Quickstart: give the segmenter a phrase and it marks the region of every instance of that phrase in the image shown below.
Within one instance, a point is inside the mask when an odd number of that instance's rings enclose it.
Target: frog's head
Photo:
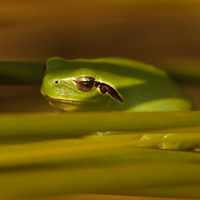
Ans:
[[[106,108],[105,103],[108,102],[108,98],[111,98],[123,103],[123,101],[120,95],[114,87],[101,81],[97,74],[92,69],[86,68],[81,68],[72,62],[66,62],[66,60],[59,58],[51,58],[46,62],[43,82],[41,88],[41,92],[45,98],[49,101],[50,104],[60,110],[69,112],[72,111],[104,110]],[[109,95],[103,95],[107,93]]]

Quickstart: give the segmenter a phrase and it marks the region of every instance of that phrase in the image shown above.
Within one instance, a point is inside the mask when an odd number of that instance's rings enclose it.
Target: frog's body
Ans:
[[[141,63],[128,60],[112,58],[108,58],[88,60],[79,60],[69,61],[59,58],[50,58],[46,64],[46,72],[41,89],[42,94],[47,98],[52,105],[60,110],[69,111],[124,111],[128,112],[143,111],[184,111],[192,109],[192,103],[184,92],[168,77],[166,73],[159,69]],[[123,102],[115,98],[108,94],[102,94],[98,87],[93,87],[92,90],[84,92],[78,89],[75,80],[81,77],[90,77],[94,78],[96,82],[102,83],[112,87],[118,94],[122,98]]]
[[[163,71],[154,67],[141,63],[124,59],[114,58],[90,59],[91,60],[81,59],[69,61],[56,57],[47,60],[45,74],[42,86],[41,87],[41,91],[51,105],[62,111],[70,112],[79,111],[123,111],[127,112],[162,111],[188,111],[193,108],[193,104],[183,90]]]

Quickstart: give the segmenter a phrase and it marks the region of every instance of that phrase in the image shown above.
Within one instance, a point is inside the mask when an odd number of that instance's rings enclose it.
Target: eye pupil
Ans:
[[[95,82],[95,79],[91,77],[81,77],[77,79],[76,80],[76,85],[78,89],[79,90],[83,92],[87,92],[92,90],[94,86]]]
[[[57,84],[60,82],[57,80],[55,80],[54,83]]]

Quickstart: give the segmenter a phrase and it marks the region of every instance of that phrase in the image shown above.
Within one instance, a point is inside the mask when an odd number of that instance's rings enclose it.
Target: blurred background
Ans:
[[[1,0],[0,5],[0,61],[40,61],[45,62],[49,57],[58,56],[68,59],[85,58],[110,57],[122,57],[140,61],[160,67],[167,68],[176,68],[181,71],[183,67],[190,68],[190,65],[194,65],[199,69],[200,57],[200,0],[144,0],[140,1],[134,0],[60,0],[53,1],[49,0],[37,0],[33,1],[15,0]],[[40,94],[38,86],[24,87],[26,86],[0,86],[0,112],[41,112],[54,111],[43,98]],[[181,85],[191,96],[195,103],[197,109],[199,109],[200,89],[198,85],[185,84],[181,83]]]

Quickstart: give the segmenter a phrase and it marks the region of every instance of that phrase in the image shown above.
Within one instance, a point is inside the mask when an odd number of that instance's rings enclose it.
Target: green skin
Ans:
[[[130,112],[183,111],[187,111],[192,110],[193,104],[183,90],[163,71],[154,67],[141,63],[129,60],[116,58],[86,59],[69,60],[68,61],[58,57],[47,59],[45,74],[41,88],[41,92],[52,106],[63,112],[88,111],[119,111]],[[192,142],[184,144],[179,142],[169,142],[158,144],[159,148],[166,149],[172,149],[176,150],[183,149],[193,149],[197,148]],[[140,139],[151,139],[158,136],[151,134],[153,135],[143,135]],[[160,137],[173,137],[173,134],[168,134],[167,135],[163,135]],[[89,76],[96,83],[87,82]],[[80,88],[77,85],[79,79],[81,83]],[[90,87],[89,90],[85,90],[85,85]],[[100,89],[100,85],[104,87],[104,92]]]

